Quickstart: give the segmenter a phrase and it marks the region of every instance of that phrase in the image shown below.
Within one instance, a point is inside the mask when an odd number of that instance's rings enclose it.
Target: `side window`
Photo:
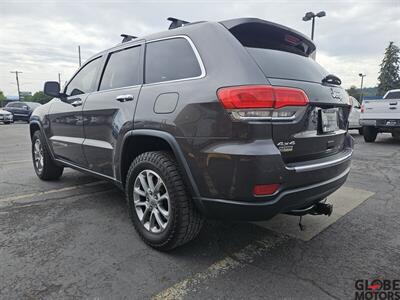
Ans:
[[[131,86],[140,84],[140,72],[139,68],[140,64],[140,46],[136,46],[131,48],[125,49],[115,52],[110,55],[104,72],[102,78],[100,86],[100,90],[112,89],[117,88]]]
[[[183,38],[172,38],[174,39],[169,39],[147,43],[146,48],[145,71],[145,83],[151,83],[196,77],[201,75],[201,68],[194,52],[191,46],[187,40]]]
[[[66,93],[68,96],[72,96],[91,92],[95,90],[96,78],[97,73],[100,66],[101,61],[100,57],[91,61],[82,68],[69,83],[66,89]]]
[[[8,103],[6,106],[6,107],[11,108],[16,107],[15,104],[16,103]]]

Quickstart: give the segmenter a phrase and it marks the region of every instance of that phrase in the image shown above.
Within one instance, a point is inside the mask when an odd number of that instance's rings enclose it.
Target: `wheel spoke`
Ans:
[[[135,193],[141,196],[145,197],[146,195],[147,194],[138,187],[135,187],[134,190]]]
[[[153,175],[151,172],[147,171],[147,181],[149,189],[153,192],[154,192],[154,188],[153,177],[152,179]]]
[[[140,174],[138,175],[140,176],[138,176],[143,189],[144,190],[146,191],[148,189],[148,185],[147,184],[146,179],[142,173]]]
[[[157,223],[158,224],[160,229],[164,229],[166,226],[167,222],[163,222],[161,219],[160,214],[158,210],[154,210],[153,213],[154,216]]]
[[[149,218],[148,217],[149,211],[150,213],[150,209],[147,205],[146,208],[144,212],[143,213],[142,219],[140,220],[142,224],[146,223],[146,220],[147,222]]]
[[[148,204],[146,203],[148,202],[138,201],[134,203],[136,207],[147,207]]]
[[[154,194],[156,194],[160,191],[159,190],[163,184],[162,180],[160,179],[162,178],[156,177],[157,179],[156,186],[155,184],[154,190]]]
[[[153,230],[155,223],[155,221],[154,212],[153,210],[150,214],[149,222],[151,232],[152,231],[155,231]]]
[[[169,212],[163,208],[163,207],[158,204],[157,207],[158,211],[168,220],[169,214]]]
[[[164,195],[159,196],[157,200],[159,203],[165,200],[169,200],[168,194],[166,193],[162,194]]]

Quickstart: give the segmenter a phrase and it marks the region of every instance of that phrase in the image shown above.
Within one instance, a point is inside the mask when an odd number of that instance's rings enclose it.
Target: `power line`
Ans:
[[[20,88],[19,83],[19,79],[18,74],[24,73],[20,71],[10,71],[10,73],[15,73],[16,77],[17,86],[18,92],[18,100],[21,101]]]

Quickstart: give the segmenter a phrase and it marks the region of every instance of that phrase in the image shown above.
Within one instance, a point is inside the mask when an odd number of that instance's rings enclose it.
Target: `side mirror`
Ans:
[[[46,81],[44,87],[44,94],[48,95],[49,96],[59,98],[62,96],[60,92],[60,86],[58,82],[54,81]]]

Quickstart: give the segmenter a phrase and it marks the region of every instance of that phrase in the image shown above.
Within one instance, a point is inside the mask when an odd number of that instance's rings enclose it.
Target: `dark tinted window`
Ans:
[[[68,96],[82,94],[91,92],[95,90],[96,79],[97,75],[101,62],[100,57],[93,60],[87,64],[81,69],[67,86],[66,93]]]
[[[386,95],[385,99],[400,99],[400,91],[392,91],[394,92],[390,92]]]
[[[112,53],[109,58],[101,81],[100,90],[111,89],[115,88],[131,86],[135,85],[140,84],[139,76],[140,50],[140,46],[131,48]]]
[[[247,48],[251,56],[253,57],[264,73],[266,77],[308,81],[321,83],[321,80],[329,73],[311,58],[283,51],[259,48]]]
[[[196,77],[201,75],[201,69],[191,46],[187,40],[183,38],[176,38],[148,43],[146,46],[145,77],[145,82],[150,83],[167,81],[188,78]]]
[[[42,105],[40,103],[30,102],[25,102],[26,106],[27,105],[32,109],[34,109]]]
[[[26,104],[21,102],[16,102],[12,103],[8,103],[6,106],[6,107],[19,108],[24,108],[22,107],[26,106]]]

